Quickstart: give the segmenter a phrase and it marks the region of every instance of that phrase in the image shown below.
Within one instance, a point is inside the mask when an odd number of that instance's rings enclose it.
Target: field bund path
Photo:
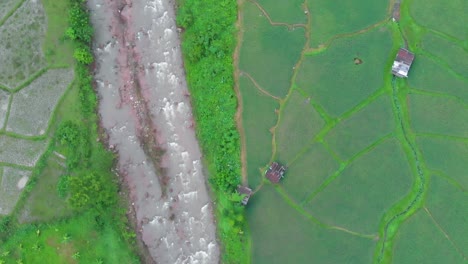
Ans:
[[[88,3],[92,12],[91,16],[95,29],[95,37],[94,50],[97,63],[95,77],[100,99],[99,111],[103,128],[107,131],[109,147],[118,153],[118,172],[125,180],[130,189],[130,196],[135,213],[139,235],[152,258],[148,258],[144,261],[162,263],[219,263],[219,248],[216,239],[211,203],[207,191],[201,161],[201,155],[193,127],[191,108],[184,73],[179,42],[175,22],[174,2],[168,0],[144,1],[120,0],[92,0]]]

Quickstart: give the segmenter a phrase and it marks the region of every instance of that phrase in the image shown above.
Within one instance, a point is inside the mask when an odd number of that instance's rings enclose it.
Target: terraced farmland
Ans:
[[[61,69],[67,65],[47,64],[43,50],[47,21],[43,5],[37,1],[8,1],[3,4],[7,11],[2,10],[3,19],[0,19],[0,38],[5,41],[0,41],[0,105],[0,170],[4,171],[1,178],[0,209],[0,214],[7,215],[11,213],[35,166],[39,159],[46,150],[50,140],[49,123],[57,105],[74,78],[73,68]]]
[[[468,162],[468,65],[468,52],[466,28],[467,18],[462,11],[468,9],[466,1],[454,1],[449,4],[440,0],[403,0],[401,4],[401,21],[392,21],[393,1],[348,1],[346,5],[321,0],[282,1],[280,5],[272,5],[272,1],[244,0],[240,6],[239,57],[237,63],[238,84],[241,96],[243,151],[246,156],[244,182],[255,189],[247,209],[251,238],[251,263],[466,263],[468,243],[466,233],[468,224],[466,166]],[[409,48],[417,56],[407,80],[391,76],[391,66],[398,48]],[[277,185],[273,185],[262,176],[271,161],[278,161],[288,167],[285,178]]]

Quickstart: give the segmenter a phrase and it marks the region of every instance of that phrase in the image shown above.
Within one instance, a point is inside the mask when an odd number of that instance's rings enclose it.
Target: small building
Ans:
[[[407,50],[402,48],[401,47],[397,54],[396,58],[392,66],[392,74],[399,77],[403,78],[407,78],[408,77],[408,73],[414,59],[414,54]]]
[[[242,195],[244,195],[244,196],[241,202],[243,206],[247,205],[248,202],[252,194],[252,190],[248,187],[247,186],[243,186],[239,185],[237,188],[237,192]]]
[[[265,177],[275,184],[279,182],[282,177],[283,179],[286,168],[286,167],[276,162],[273,162],[267,170],[265,174]]]

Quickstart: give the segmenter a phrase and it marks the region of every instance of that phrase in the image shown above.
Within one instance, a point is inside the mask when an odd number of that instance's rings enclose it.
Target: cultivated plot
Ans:
[[[335,1],[321,0],[307,0],[311,15],[311,34],[310,38],[312,47],[316,47],[320,44],[323,44],[334,36],[341,34],[356,32],[386,19],[389,1],[355,0],[341,1],[338,5]]]
[[[307,16],[306,11],[303,7],[304,0],[275,1],[265,0],[255,0],[260,6],[269,16],[273,22],[278,23],[286,23],[292,25],[292,24],[307,23]]]
[[[277,101],[261,92],[252,82],[249,78],[242,76],[239,83],[242,96],[243,110],[242,115],[243,129],[244,127],[246,146],[248,179],[251,187],[255,187],[260,183],[263,178],[260,168],[265,166],[269,161],[271,156],[272,142],[272,137],[271,128],[274,126],[277,119],[275,112],[279,105]]]
[[[370,103],[364,108],[355,113],[349,118],[342,121],[334,128],[329,132],[325,138],[326,141],[333,150],[335,150],[339,157],[344,160],[349,159],[356,154],[378,140],[392,132],[394,128],[394,117],[392,111],[391,99],[387,95],[381,97]]]
[[[378,228],[381,218],[388,209],[410,191],[412,180],[411,170],[399,143],[396,139],[392,139],[385,141],[369,152],[360,157],[346,168],[337,178],[330,182],[326,188],[315,196],[308,207],[309,211],[327,224],[343,227],[352,231],[368,234],[374,234],[378,232]]]
[[[293,163],[288,163],[288,170],[284,180],[282,182],[283,187],[292,198],[299,202],[304,202],[307,197],[307,195],[319,188],[326,178],[330,177],[341,166],[339,164],[321,143],[315,143],[308,148],[305,152],[299,153]]]
[[[28,181],[32,171],[25,170],[9,167],[0,167],[1,171],[3,168],[3,176],[0,172],[0,180],[1,178],[0,187],[0,214],[7,215],[12,211],[18,200],[20,196],[22,191],[26,185]]]
[[[0,21],[2,21],[14,8],[17,3],[21,1],[22,0],[4,0],[0,1]]]
[[[451,42],[446,39],[436,35],[432,34],[427,34],[423,37],[421,45],[423,49],[438,57],[439,61],[441,59],[443,63],[446,63],[451,69],[465,78],[468,79],[468,52],[461,47]]]
[[[14,88],[33,74],[45,66],[45,61],[41,49],[46,28],[46,19],[43,7],[40,1],[25,1],[21,7],[6,21],[4,25],[0,27],[0,63],[0,83],[2,83],[10,88]]]
[[[267,19],[255,4],[247,1],[243,7],[244,11],[243,13],[244,25],[251,25],[244,28],[242,47],[240,53],[240,70],[249,73],[261,87],[273,95],[281,97],[285,96],[289,89],[294,66],[297,62],[305,42],[304,32],[304,28],[294,28],[290,30],[285,26],[271,26]]]
[[[411,70],[411,74],[408,79],[408,84],[413,88],[429,92],[432,92],[455,96],[462,100],[468,104],[468,89],[466,89],[468,81],[465,81],[449,70],[433,60],[421,55],[417,57]]]
[[[404,223],[402,224],[398,233],[395,239],[395,245],[393,259],[393,263],[403,264],[426,263],[465,263],[462,257],[457,252],[448,239],[444,235],[424,209],[420,209],[417,213]]]
[[[281,111],[279,123],[276,129],[276,149],[278,153],[277,158],[284,163],[288,163],[292,161],[300,151],[304,149],[318,133],[325,123],[318,113],[313,107],[310,102],[310,98],[301,95],[297,90],[293,90]]]
[[[435,133],[445,135],[468,137],[468,123],[466,118],[468,115],[468,108],[459,101],[454,99],[427,95],[413,94],[408,96],[410,118],[413,129],[419,133]]]
[[[452,139],[440,137],[434,137],[422,136],[417,138],[417,142],[428,168],[435,171],[443,176],[448,176],[464,189],[468,191],[468,180],[466,166],[468,163],[468,143],[461,140]]]
[[[18,92],[13,97],[7,126],[7,130],[15,133],[29,136],[36,135],[43,135],[47,130],[48,124],[54,110],[59,100],[66,90],[74,78],[74,74],[72,69],[53,69],[48,71],[35,80],[29,85]]]
[[[4,135],[0,135],[0,163],[6,163],[32,167],[35,165],[39,158],[44,152],[48,144],[46,140],[29,140],[17,138],[12,137]]]
[[[332,116],[338,116],[355,106],[368,97],[374,92],[383,86],[384,82],[384,75],[389,74],[385,70],[385,65],[388,60],[391,47],[391,35],[386,27],[381,28],[362,34],[334,41],[327,49],[318,54],[306,57],[298,73],[297,80],[298,86],[311,96]],[[361,59],[362,64],[355,64],[355,58]]]
[[[465,26],[468,24],[468,18],[466,15],[466,10],[468,10],[468,2],[464,0],[453,0],[449,1],[439,0],[412,0],[410,7],[410,12],[412,16],[417,22],[424,26],[444,33],[459,39],[467,39],[468,35],[468,27]]]
[[[9,101],[10,95],[9,93],[0,89],[0,128],[1,130],[4,126],[8,110]]]
[[[450,243],[459,254],[463,256],[468,256],[468,238],[465,232],[462,231],[464,227],[468,226],[468,212],[467,208],[468,202],[468,196],[465,190],[460,189],[457,185],[452,184],[446,179],[439,177],[432,177],[429,185],[429,189],[426,202],[426,208],[423,209],[429,214],[433,221],[437,226],[446,236]]]
[[[253,198],[247,210],[249,221],[250,232],[252,236],[252,263],[261,264],[292,263],[371,263],[374,240],[355,236],[341,231],[324,229],[318,225],[292,207],[269,183],[257,194]]]

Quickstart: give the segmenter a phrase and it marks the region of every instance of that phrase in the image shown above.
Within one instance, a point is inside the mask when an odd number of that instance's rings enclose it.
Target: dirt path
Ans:
[[[128,186],[140,237],[153,261],[159,263],[219,263],[219,248],[216,239],[212,208],[201,163],[201,155],[194,131],[190,102],[188,95],[180,49],[180,44],[175,23],[174,3],[169,0],[147,0],[143,1],[121,0],[90,0],[88,4],[92,11],[92,21],[95,27],[96,35],[94,51],[97,57],[97,64],[95,78],[100,100],[99,110],[102,126],[109,136],[109,147],[117,152],[119,156],[118,170]]]

